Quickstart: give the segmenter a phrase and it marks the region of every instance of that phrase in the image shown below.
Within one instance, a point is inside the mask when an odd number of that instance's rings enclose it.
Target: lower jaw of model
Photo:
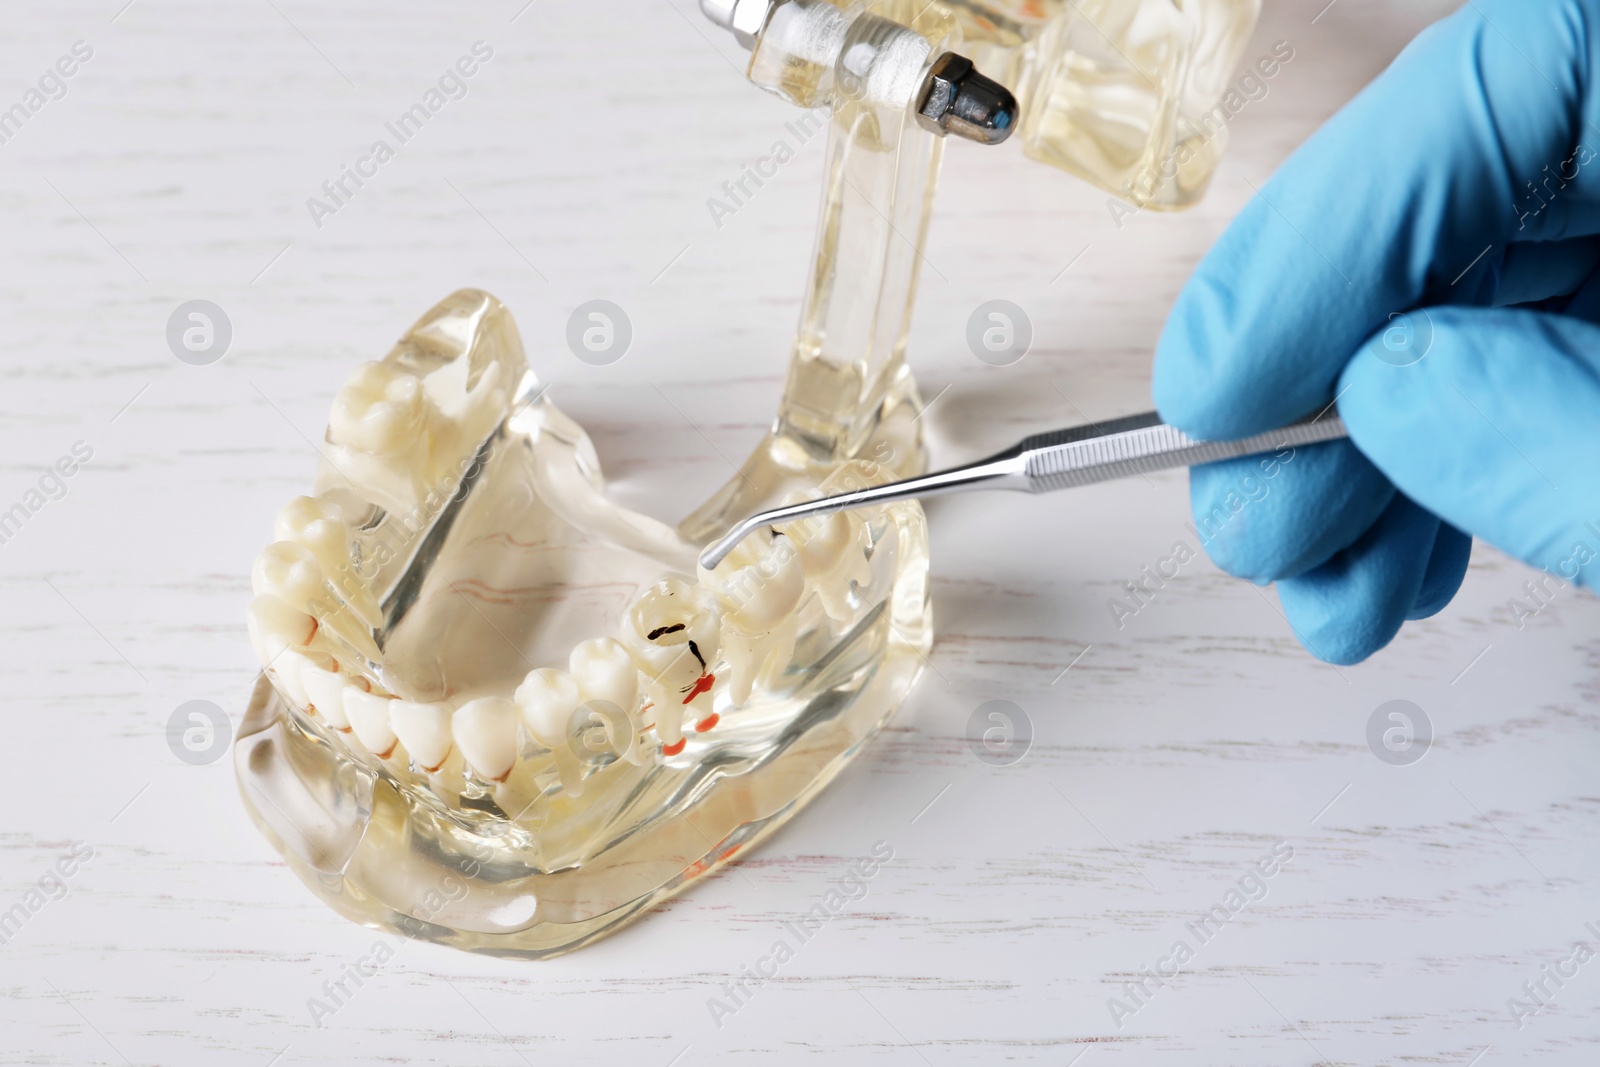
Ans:
[[[590,439],[551,403],[528,369],[511,315],[487,293],[459,291],[427,313],[382,361],[358,368],[335,397],[314,495],[289,502],[255,568],[249,630],[263,666],[234,754],[243,795],[254,820],[302,881],[346,917],[405,935],[500,955],[540,957],[571,950],[612,930],[742,854],[793,816],[856,756],[910,693],[932,643],[926,530],[920,505],[909,501],[756,532],[712,573],[696,568],[698,549],[747,514],[799,495],[842,491],[923,471],[919,398],[902,353],[943,142],[915,124],[905,102],[864,96],[840,101],[830,118],[818,238],[787,382],[773,428],[728,485],[675,529],[609,503]],[[937,37],[950,32],[950,16],[906,6]]]

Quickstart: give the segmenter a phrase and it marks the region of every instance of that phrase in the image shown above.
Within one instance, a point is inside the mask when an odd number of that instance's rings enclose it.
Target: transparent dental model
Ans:
[[[571,950],[612,930],[746,851],[789,819],[860,752],[910,692],[932,643],[926,530],[916,502],[846,513],[754,534],[712,573],[696,567],[697,550],[745,515],[781,502],[922,473],[921,400],[905,359],[906,338],[946,131],[993,144],[1018,122],[1029,153],[1107,184],[1178,143],[1188,86],[1227,77],[1204,50],[1248,31],[1256,0],[1058,3],[1054,0],[886,0],[866,6],[811,0],[706,0],[704,7],[751,48],[750,78],[798,104],[833,112],[813,268],[775,424],[732,481],[675,528],[610,504],[589,438],[542,394],[507,310],[484,292],[458,291],[423,316],[384,359],[356,368],[335,397],[313,494],[287,502],[253,571],[249,632],[263,667],[234,751],[243,797],[254,820],[300,879],[345,917],[468,950],[535,958]],[[1017,116],[980,85],[974,101],[929,103],[958,45],[987,73],[1027,87]],[[1131,56],[1121,71],[1077,34],[1104,7],[1130,12],[1109,49]],[[1156,206],[1178,206],[1205,186],[1192,168],[1162,187]],[[1128,80],[1154,79],[1152,97]]]
[[[908,692],[930,643],[923,516],[914,504],[770,530],[712,572],[696,571],[697,548],[660,523],[609,503],[589,438],[545,397],[525,362],[511,315],[487,293],[460,291],[426,314],[384,360],[359,367],[336,396],[315,494],[287,502],[255,567],[248,629],[264,668],[234,751],[244,799],[257,823],[305,883],[346,916],[407,934],[498,954],[540,956],[571,949],[636,915],[770,833],[837,773]],[[818,491],[875,483],[886,469],[861,461],[841,465]]]

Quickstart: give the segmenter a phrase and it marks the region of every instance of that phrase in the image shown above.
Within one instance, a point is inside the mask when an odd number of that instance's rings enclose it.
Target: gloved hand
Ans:
[[[1476,0],[1419,36],[1384,73],[1288,160],[1204,259],[1174,308],[1158,349],[1152,388],[1162,417],[1194,436],[1226,439],[1264,432],[1337,403],[1354,441],[1304,447],[1288,458],[1231,460],[1194,469],[1190,487],[1198,530],[1213,560],[1228,573],[1260,583],[1277,581],[1281,604],[1300,641],[1320,659],[1356,663],[1390,642],[1404,621],[1434,615],[1455,595],[1466,572],[1472,534],[1564,581],[1600,585],[1600,315],[1600,0]]]

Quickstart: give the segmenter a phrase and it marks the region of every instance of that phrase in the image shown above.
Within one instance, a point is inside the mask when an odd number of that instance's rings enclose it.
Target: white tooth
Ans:
[[[375,598],[352,564],[350,541],[352,532],[342,509],[331,500],[320,497],[301,496],[292,500],[280,510],[275,523],[275,537],[278,542],[291,542],[307,548],[321,569],[323,577],[358,614],[369,627],[381,626],[382,616]]]
[[[336,729],[346,732],[350,730],[350,724],[345,712],[344,693],[347,686],[347,679],[343,674],[322,669],[308,663],[301,671],[300,677],[308,702],[314,711]]]
[[[252,643],[263,666],[270,666],[278,654],[285,648],[293,649],[308,646],[317,634],[318,624],[315,618],[270,595],[256,596],[248,611],[247,626]]]
[[[681,724],[687,706],[701,713],[710,712],[711,698],[709,687],[720,644],[718,613],[714,602],[698,588],[676,578],[665,579],[644,591],[625,611],[620,640],[644,676],[645,689],[654,705],[653,718],[658,735],[667,748],[674,748],[682,739]]]
[[[342,510],[331,501],[319,497],[299,496],[290,501],[279,511],[275,524],[276,540],[296,542],[308,548],[327,574],[349,568],[349,528],[345,522]]]
[[[257,556],[252,572],[252,589],[255,594],[273,596],[304,611],[310,611],[314,604],[326,598],[323,570],[313,553],[303,545],[288,541],[279,541],[270,545]]]
[[[345,714],[356,736],[369,751],[381,758],[386,758],[393,753],[397,738],[390,719],[393,698],[368,692],[356,685],[349,685],[343,690],[343,706]]]
[[[274,679],[281,694],[297,708],[303,711],[309,702],[301,677],[303,670],[313,665],[309,659],[299,653],[285,649],[275,657],[267,670],[268,675]]]
[[[723,609],[723,658],[727,665],[729,698],[736,707],[745,704],[763,672],[772,672],[786,665],[792,654],[795,630],[795,612],[805,592],[806,581],[798,548],[790,538],[768,527],[749,536],[713,571],[699,570],[702,583],[712,589]]]
[[[391,364],[369,361],[356,368],[338,392],[330,414],[328,429],[330,441],[373,455],[412,451],[419,445],[427,445],[432,421],[429,416],[430,405],[420,379]]]
[[[469,702],[456,710],[452,718],[452,736],[467,762],[480,777],[498,782],[506,779],[515,765],[518,755],[518,706],[504,697],[484,697]]]
[[[520,710],[523,723],[537,742],[550,750],[566,749],[572,715],[581,700],[578,684],[568,672],[541,667],[530,672],[515,692],[514,700]]]
[[[849,600],[852,581],[863,586],[870,580],[870,568],[860,547],[862,524],[859,516],[843,510],[827,516],[814,516],[778,526],[796,544],[809,588],[815,590],[826,613],[837,621],[844,621],[853,614]],[[789,504],[817,498],[820,492],[790,494],[782,503]]]
[[[323,569],[312,552],[304,545],[290,541],[278,541],[267,547],[258,557],[253,568],[252,585],[255,593],[279,599],[289,606],[310,614],[370,660],[381,660],[381,653],[373,641],[370,627],[331,594],[326,584]]]
[[[390,707],[390,721],[394,731],[406,750],[424,771],[431,773],[437,772],[448,758],[453,746],[450,709],[445,705],[417,703],[396,699]]]
[[[754,634],[769,631],[794,611],[804,593],[805,577],[796,546],[787,537],[767,526],[744,539],[714,571],[700,570],[701,582],[710,585],[722,606],[724,616],[746,632]]]
[[[603,637],[581,642],[573,648],[568,661],[571,673],[577,683],[583,702],[603,701],[613,705],[625,715],[634,715],[638,702],[639,680],[637,667],[625,648],[615,639]]]

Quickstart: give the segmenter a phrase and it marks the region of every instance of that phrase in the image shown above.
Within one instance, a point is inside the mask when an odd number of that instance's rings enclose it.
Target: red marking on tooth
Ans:
[[[720,714],[714,713],[697,724],[695,728],[697,732],[707,732],[716,726],[720,719]]]
[[[663,745],[661,751],[666,756],[674,756],[682,752],[686,744],[686,738],[680,738],[679,741],[671,745]]]
[[[377,754],[377,757],[381,759],[387,759],[392,756],[397,746],[397,740],[386,751]]]
[[[319,628],[319,622],[315,616],[307,616],[310,620],[311,624],[310,630],[306,637],[301,643],[303,645],[309,645],[317,633]]]
[[[690,703],[698,696],[711,690],[715,680],[715,674],[707,673],[698,678],[682,703],[686,705]]]

